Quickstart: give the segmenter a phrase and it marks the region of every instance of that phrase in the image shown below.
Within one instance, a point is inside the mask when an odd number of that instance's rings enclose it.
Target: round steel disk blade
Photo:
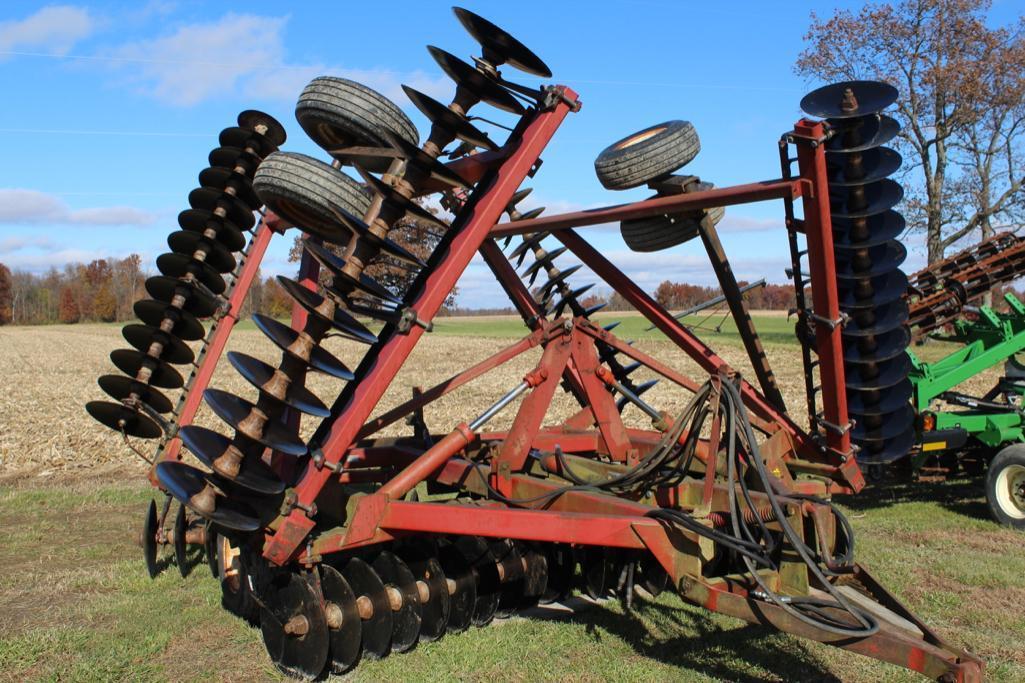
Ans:
[[[357,290],[369,296],[396,304],[401,304],[401,300],[372,278],[363,274],[357,279],[344,272],[345,261],[321,244],[307,239],[303,243],[305,249],[325,268],[332,273],[333,282],[333,288],[343,291]]]
[[[261,594],[260,628],[266,648],[273,662],[280,671],[289,676],[307,680],[315,680],[323,672],[328,660],[329,638],[325,615],[318,596],[306,578],[290,572],[281,572]],[[284,628],[291,620],[304,620],[306,631],[300,635],[290,634]]]
[[[455,633],[464,631],[471,625],[474,608],[476,601],[476,581],[469,558],[465,557],[459,548],[449,541],[445,540],[438,543],[438,560],[445,574],[446,582],[452,581],[454,590],[450,592],[450,607],[446,630]]]
[[[218,147],[211,151],[208,157],[209,165],[230,169],[242,168],[246,177],[251,180],[261,160],[258,156],[237,147]]]
[[[422,618],[419,639],[425,642],[436,640],[444,635],[449,619],[451,608],[451,599],[445,574],[437,556],[438,552],[436,545],[427,539],[414,537],[399,546],[398,553],[409,568],[418,583],[418,589],[421,582],[427,586],[427,600],[421,599]]]
[[[361,653],[361,635],[362,627],[356,603],[356,594],[339,571],[328,565],[322,563],[319,567],[322,593],[326,604],[325,611],[327,617],[329,641],[329,662],[331,673],[338,675],[344,673],[350,669],[359,661]],[[341,619],[335,628],[331,624],[331,611],[337,609],[336,616]]]
[[[469,33],[483,48],[483,56],[491,65],[496,66],[506,63],[522,71],[548,79],[553,75],[547,65],[530,50],[508,33],[491,22],[468,10],[458,7],[453,7],[453,11],[460,22]]]
[[[863,309],[856,309],[850,314],[850,318],[843,328],[842,335],[845,344],[850,343],[849,338],[870,335],[881,335],[905,324],[908,319],[908,310],[906,302],[901,300],[869,310]]]
[[[307,361],[313,369],[343,380],[354,380],[354,374],[341,362],[321,347],[317,346],[313,347],[310,358],[306,359],[294,354],[291,350],[300,333],[274,319],[258,314],[253,314],[252,319],[258,328],[273,342],[280,348],[296,357]]]
[[[218,536],[211,523],[206,522],[204,550],[206,558],[206,562],[212,573],[213,578],[217,579],[219,575],[219,571],[217,557],[217,550]]]
[[[881,275],[898,269],[907,257],[907,249],[902,243],[895,241],[890,241],[867,249],[839,247],[835,248],[837,279],[857,279]]]
[[[146,292],[155,299],[167,303],[171,303],[174,297],[181,293],[187,298],[183,309],[200,319],[212,316],[217,310],[219,305],[218,300],[201,291],[194,285],[179,279],[165,276],[152,276],[145,281]]]
[[[901,270],[895,269],[872,278],[842,279],[837,281],[840,310],[847,311],[858,308],[875,307],[895,301],[905,296],[908,289],[908,278]]]
[[[165,276],[182,278],[191,273],[204,285],[215,294],[222,294],[226,288],[226,282],[216,268],[204,261],[200,261],[184,254],[169,252],[159,256],[156,261],[157,268]]]
[[[501,110],[520,115],[526,111],[525,107],[503,87],[483,74],[472,66],[448,52],[429,44],[427,48],[430,54],[448,76],[456,83],[458,88],[463,88],[471,93],[480,101],[491,105]]]
[[[467,560],[471,567],[476,581],[476,597],[471,622],[476,626],[485,626],[493,620],[498,606],[500,595],[500,583],[495,559],[490,550],[486,541],[480,537],[462,536],[454,539],[454,544]]]
[[[188,200],[191,208],[215,212],[219,208],[225,211],[225,217],[236,226],[243,230],[248,230],[254,226],[255,222],[253,210],[237,197],[220,190],[200,187],[190,192]]]
[[[896,151],[886,147],[877,147],[859,152],[831,152],[826,154],[828,182],[830,186],[857,186],[881,180],[895,173],[900,167],[902,163],[902,157]],[[860,155],[861,170],[855,171],[856,165],[851,162],[857,162]]]
[[[656,597],[668,587],[670,582],[669,575],[655,557],[651,553],[645,552],[637,562],[635,573],[635,583],[646,591],[651,597]]]
[[[520,554],[526,564],[523,580],[523,591],[519,601],[520,609],[535,606],[547,589],[548,573],[547,558],[541,549],[534,544],[526,543],[518,543]]]
[[[844,346],[844,362],[863,363],[870,360],[883,361],[904,354],[911,338],[910,330],[904,325],[883,334],[875,336],[855,337],[848,338]]]
[[[835,247],[871,247],[898,238],[904,231],[907,223],[901,213],[892,210],[859,219],[847,219],[833,218],[832,223]]]
[[[184,505],[179,505],[178,511],[176,516],[173,535],[175,560],[180,574],[184,578],[187,576],[190,570],[187,559],[187,546],[185,538],[187,527],[186,509]]]
[[[542,604],[548,604],[566,599],[571,594],[576,566],[576,562],[571,548],[561,544],[545,544],[546,563],[548,574],[546,588],[539,601]]]
[[[916,436],[913,429],[907,429],[892,440],[880,442],[867,442],[863,444],[857,444],[862,447],[855,457],[860,465],[874,464],[885,464],[899,459],[907,454],[914,444]]]
[[[895,119],[884,115],[872,115],[864,117],[849,119],[835,119],[826,121],[837,133],[826,142],[827,154],[833,152],[847,152],[862,151],[878,147],[891,141],[900,131],[900,125]]]
[[[401,261],[422,267],[426,264],[406,249],[388,238],[383,238],[370,231],[370,227],[360,219],[341,208],[336,206],[334,210],[339,225],[357,235],[367,243],[384,252],[388,255]],[[341,243],[346,241],[329,235],[320,235],[330,242]]]
[[[220,273],[228,273],[234,271],[237,265],[235,258],[225,245],[214,239],[205,237],[202,233],[192,231],[180,230],[171,233],[167,239],[168,246],[174,252],[191,256],[198,250],[202,250],[206,252],[204,260]]]
[[[327,317],[317,309],[325,302],[324,297],[303,286],[294,280],[278,275],[278,282],[283,286],[287,293],[309,312],[327,322],[344,335],[361,342],[374,345],[378,338],[363,325],[339,307],[336,306],[332,317]]]
[[[854,417],[884,415],[897,411],[901,406],[911,400],[913,393],[913,385],[909,379],[905,379],[883,391],[847,390],[848,412]]]
[[[389,652],[392,630],[392,614],[384,584],[369,564],[358,558],[353,557],[339,570],[357,597],[367,597],[372,607],[372,613],[369,619],[362,620],[361,629],[361,638],[364,653],[370,658],[379,659]]]
[[[405,215],[438,227],[447,228],[446,224],[411,199],[400,194],[395,188],[368,172],[358,165],[354,165],[355,170],[368,185],[372,191],[382,196],[386,202],[405,212]]]
[[[128,324],[122,330],[123,337],[135,348],[143,352],[148,352],[154,340],[164,345],[158,358],[177,365],[184,365],[192,363],[194,359],[194,353],[185,343],[176,337],[169,335],[158,328],[153,326],[136,324]]]
[[[169,364],[154,358],[140,351],[129,349],[121,349],[111,352],[110,357],[115,366],[124,373],[133,377],[137,375],[144,366],[150,368],[151,372],[148,380],[151,385],[162,388],[175,389],[184,387],[184,380],[180,373]]]
[[[91,401],[85,405],[87,411],[92,417],[113,430],[119,432],[123,430],[127,435],[149,439],[158,438],[164,433],[159,424],[145,414],[134,411],[121,404],[107,401]]]
[[[142,543],[144,558],[148,573],[151,579],[156,577],[160,570],[157,561],[157,543],[156,536],[158,524],[155,501],[151,500],[146,515],[142,532]]]
[[[398,153],[399,157],[405,159],[408,166],[412,166],[429,175],[434,179],[456,188],[470,189],[470,185],[456,173],[444,164],[404,138],[385,130],[381,132],[394,150]]]
[[[902,185],[889,178],[864,185],[865,205],[852,206],[854,188],[830,187],[830,199],[831,215],[838,218],[854,218],[875,215],[891,209],[900,202],[904,194]]]
[[[146,299],[135,302],[133,308],[135,314],[144,324],[159,327],[166,317],[175,321],[170,333],[186,341],[196,341],[202,339],[206,336],[206,330],[196,317],[183,309],[175,307],[168,303],[151,299]]]
[[[215,238],[233,252],[237,252],[245,248],[246,238],[242,231],[228,219],[213,213],[212,211],[200,209],[187,209],[179,214],[178,221],[180,226],[185,230],[202,233],[209,229],[216,230]]]
[[[235,351],[230,351],[227,355],[228,360],[237,371],[251,384],[261,390],[274,378],[276,368],[254,357]],[[330,415],[329,409],[311,391],[301,384],[289,382],[284,397],[277,398],[287,405],[305,413],[319,417],[326,417]]]
[[[261,433],[256,433],[252,430],[244,431],[239,426],[252,412],[256,406],[248,401],[225,391],[210,388],[204,391],[204,399],[216,415],[233,428],[251,439],[283,453],[296,456],[306,455],[307,447],[292,430],[289,426],[282,422],[270,419],[265,422]]]
[[[239,127],[256,132],[262,126],[265,130],[261,133],[256,133],[266,138],[275,147],[282,145],[287,139],[286,132],[282,124],[269,114],[256,110],[245,110],[238,115],[237,120]]]
[[[237,485],[260,494],[273,495],[281,493],[285,487],[284,482],[258,457],[247,455],[242,459],[237,475],[230,477],[220,471],[218,475]],[[187,425],[180,428],[179,436],[187,449],[191,452],[206,466],[215,470],[213,463],[227,451],[232,442],[228,437],[205,427],[194,425]]]
[[[862,363],[845,362],[845,378],[846,386],[850,389],[859,390],[884,389],[897,384],[908,376],[911,368],[910,358],[905,354],[901,354],[890,359],[879,361],[873,364],[874,368]]]
[[[584,589],[591,598],[597,600],[605,599],[611,595],[618,577],[616,566],[606,549],[598,547],[588,546],[583,548],[579,559]]]
[[[126,376],[110,374],[102,376],[98,379],[98,383],[102,390],[116,400],[122,401],[134,393],[138,399],[159,413],[164,414],[172,412],[173,404],[162,392],[147,384]]]
[[[403,90],[416,107],[434,124],[447,131],[454,137],[479,147],[491,150],[498,149],[497,145],[484,133],[471,124],[465,117],[457,114],[440,102],[408,86],[403,85]]]
[[[887,83],[876,81],[857,80],[830,84],[819,88],[804,96],[800,103],[800,108],[809,115],[819,118],[849,118],[877,113],[882,111],[898,100],[898,90]],[[845,104],[845,95],[849,90],[856,100],[856,106],[850,107]]]
[[[401,594],[401,607],[392,611],[392,623],[391,646],[392,651],[403,652],[410,650],[416,645],[421,626],[422,616],[419,594],[414,576],[406,564],[395,554],[386,550],[379,553],[372,562],[372,567],[387,587],[396,588]]]
[[[496,563],[502,565],[504,573],[501,577],[499,588],[500,594],[498,607],[495,614],[496,618],[508,618],[516,611],[524,594],[524,572],[521,555],[518,547],[509,539],[493,539],[490,544],[490,549]]]
[[[234,189],[235,195],[252,210],[260,208],[263,204],[253,189],[250,178],[246,174],[237,172],[232,168],[227,168],[219,166],[211,166],[200,172],[198,179],[201,186],[218,190],[227,190],[230,186]]]
[[[225,528],[245,532],[257,531],[262,526],[257,518],[232,506],[225,498],[219,497],[214,511],[211,515],[192,506],[191,499],[202,490],[209,479],[215,487],[219,484],[209,475],[184,463],[175,461],[164,461],[157,464],[155,470],[157,477],[164,488],[181,503],[189,507],[193,512]]]
[[[219,144],[223,146],[244,148],[251,148],[255,154],[262,158],[264,158],[277,149],[276,145],[268,138],[249,129],[241,127],[230,127],[222,130],[219,136]]]
[[[872,441],[887,441],[896,438],[903,432],[909,429],[909,425],[913,424],[915,415],[913,407],[907,403],[901,406],[895,411],[881,418],[879,427],[873,429],[866,425],[864,419],[857,421],[851,431],[851,437],[861,443]]]

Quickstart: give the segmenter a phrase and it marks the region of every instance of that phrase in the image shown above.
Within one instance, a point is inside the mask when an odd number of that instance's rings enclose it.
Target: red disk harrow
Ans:
[[[698,135],[687,121],[668,121],[612,144],[594,163],[601,183],[612,190],[648,185],[656,194],[645,201],[556,216],[517,209],[555,131],[582,106],[571,87],[511,83],[499,70],[503,65],[540,78],[552,77],[546,64],[506,32],[471,12],[456,8],[455,15],[482,48],[471,64],[433,46],[430,53],[457,87],[448,106],[408,87],[405,93],[432,124],[425,142],[400,108],[369,88],[340,78],[318,77],[300,95],[295,114],[304,131],[331,156],[333,163],[279,150],[285,128],[264,113],[248,111],[223,132],[164,256],[124,337],[133,348],[111,354],[121,374],[99,379],[113,401],[89,403],[87,410],[151,463],[150,482],[165,495],[161,509],[151,503],[142,538],[151,575],[163,546],[172,546],[183,573],[189,544],[204,544],[228,609],[259,624],[270,656],[280,670],[303,679],[350,670],[364,657],[377,658],[581,590],[598,600],[618,594],[625,602],[672,588],[695,605],[881,659],[942,680],[980,680],[982,661],[943,642],[855,562],[853,530],[829,498],[864,486],[855,453],[884,459],[902,447],[886,425],[897,408],[885,391],[901,371],[886,364],[907,344],[907,306],[892,290],[907,288],[897,236],[900,186],[885,178],[901,161],[882,146],[897,130],[882,112],[897,96],[883,83],[855,82],[821,88],[801,102],[809,115],[780,139],[782,177],[722,189],[676,172],[699,153]],[[801,331],[809,372],[810,433],[791,420],[715,229],[725,206],[782,200],[800,294]],[[583,228],[617,221],[630,248],[649,252],[700,237],[751,359],[755,383],[749,383],[587,241]],[[485,260],[525,323],[524,338],[394,408],[371,416],[476,254]],[[233,351],[226,358],[255,389],[248,399],[208,386],[270,239],[295,227],[305,246],[298,279],[279,279],[296,303],[290,325],[255,314],[255,324],[281,352],[277,365]],[[569,252],[642,314],[705,373],[694,380],[596,323],[572,277],[581,265],[560,269],[555,259]],[[426,426],[421,409],[526,352],[539,350],[540,362],[490,408],[457,424]],[[694,394],[683,409],[648,404],[632,374],[640,367]],[[428,225],[440,241],[424,260],[389,236],[400,220]],[[473,123],[469,111],[484,103],[519,117],[504,142],[496,142]],[[382,261],[417,273],[409,289],[395,292],[367,275],[368,266]],[[331,334],[365,345],[363,361],[351,369],[320,345]],[[339,379],[345,386],[329,406],[304,385],[309,370]],[[580,409],[560,424],[545,421],[556,392],[568,393]],[[219,432],[191,424],[202,399],[227,427]],[[454,216],[440,220],[418,201],[435,193]],[[621,415],[629,405],[650,418],[650,429],[630,428]],[[414,427],[408,437],[375,436],[404,418]],[[513,419],[507,431],[488,430],[489,421],[504,410]],[[301,415],[321,420],[310,439],[300,438]],[[151,457],[135,439],[157,440]],[[176,405],[162,391],[182,389]],[[187,379],[174,366],[193,367]]]

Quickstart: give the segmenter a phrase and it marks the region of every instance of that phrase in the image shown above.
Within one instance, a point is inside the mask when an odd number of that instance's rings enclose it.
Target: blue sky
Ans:
[[[0,10],[0,131],[5,147],[0,173],[0,260],[12,268],[39,272],[68,261],[140,253],[148,265],[162,252],[219,132],[247,107],[268,111],[284,123],[290,136],[284,148],[327,158],[303,134],[293,116],[294,100],[308,79],[327,74],[353,78],[382,92],[408,111],[425,136],[429,126],[403,98],[399,85],[405,82],[447,102],[454,89],[423,47],[430,42],[467,59],[477,47],[451,14],[449,2],[393,0],[385,14],[377,3],[335,1],[322,3],[96,2],[60,5],[8,1]],[[464,4],[513,33],[543,58],[555,72],[552,81],[569,85],[580,93],[584,109],[569,117],[548,149],[530,201],[548,206],[549,213],[641,199],[646,189],[614,193],[602,189],[593,172],[592,160],[606,145],[638,129],[672,118],[693,121],[704,149],[687,170],[721,186],[779,176],[776,140],[799,117],[798,102],[809,86],[791,71],[812,10],[828,15],[836,4],[806,1],[721,3],[643,0],[621,2],[519,0],[504,3],[475,1]],[[724,242],[740,278],[782,281],[787,260],[781,204],[771,203],[730,208],[721,226]],[[666,278],[703,284],[715,282],[698,243],[647,256],[628,252],[614,227],[590,230],[594,243],[649,290]],[[474,262],[461,283],[460,304],[471,307],[506,305],[484,265]],[[288,273],[288,238],[279,238],[265,261],[265,273]],[[991,18],[1000,24],[1023,10],[1020,2],[997,2]],[[474,112],[508,122],[508,116],[482,106]],[[535,79],[507,68],[506,76],[529,83]],[[910,267],[922,263],[922,250],[913,248]]]

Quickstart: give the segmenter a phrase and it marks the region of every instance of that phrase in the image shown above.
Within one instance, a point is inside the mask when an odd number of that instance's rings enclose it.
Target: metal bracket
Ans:
[[[281,516],[288,516],[293,509],[301,509],[309,519],[314,519],[317,513],[317,507],[315,502],[307,506],[298,501],[298,495],[294,490],[290,490],[285,496],[282,503]]]
[[[334,463],[327,461],[324,452],[320,447],[311,448],[311,459],[314,465],[318,469],[327,469],[330,471],[337,473],[343,469],[340,463]]]
[[[414,325],[418,326],[429,332],[433,332],[433,322],[423,320],[419,319],[416,311],[408,307],[400,310],[398,320],[396,324],[398,332],[402,334],[408,334]]]
[[[822,426],[828,430],[842,436],[851,430],[856,423],[856,420],[850,420],[844,425],[838,425],[823,419],[823,413],[819,413],[816,417],[816,424]]]
[[[850,317],[845,313],[841,312],[840,317],[836,319],[830,319],[820,315],[809,309],[805,311],[805,315],[811,320],[817,323],[821,323],[827,327],[832,331],[839,327],[845,326]]]

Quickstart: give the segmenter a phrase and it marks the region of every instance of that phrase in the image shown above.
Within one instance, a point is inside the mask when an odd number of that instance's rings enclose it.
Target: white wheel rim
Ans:
[[[1013,464],[1003,468],[998,474],[995,484],[996,501],[1003,512],[1014,519],[1025,519],[1025,465]]]
[[[631,136],[617,145],[616,145],[615,149],[620,150],[632,146],[648,139],[666,130],[666,127],[660,127],[656,127]]]

